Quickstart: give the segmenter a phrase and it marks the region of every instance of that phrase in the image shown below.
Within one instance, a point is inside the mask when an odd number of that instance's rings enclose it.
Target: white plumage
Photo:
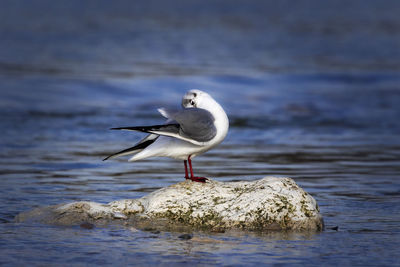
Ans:
[[[222,107],[208,94],[199,90],[190,90],[183,96],[182,103],[182,109],[177,111],[162,109],[157,110],[168,119],[164,125],[126,127],[113,128],[111,129],[140,131],[150,133],[134,146],[111,155],[103,160],[114,157],[131,154],[135,154],[128,161],[135,161],[151,157],[170,157],[176,159],[184,160],[185,168],[185,178],[200,182],[204,182],[208,179],[204,177],[195,177],[192,170],[191,159],[211,149],[223,141],[227,134],[229,126],[228,118]],[[190,172],[189,178],[187,167],[187,161],[189,162]]]

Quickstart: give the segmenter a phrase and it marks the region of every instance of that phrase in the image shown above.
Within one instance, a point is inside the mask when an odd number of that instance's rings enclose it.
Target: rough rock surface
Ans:
[[[266,177],[262,179],[250,182],[218,182],[210,179],[205,183],[199,183],[188,181],[181,182],[158,190],[142,198],[115,201],[107,204],[100,204],[92,202],[79,202],[42,208],[19,214],[16,218],[17,221],[37,221],[45,223],[68,225],[78,224],[83,222],[106,223],[120,221],[133,226],[145,227],[151,225],[163,226],[169,229],[179,225],[212,230],[222,230],[236,228],[251,230],[285,229],[298,230],[323,230],[323,221],[316,201],[290,178]]]

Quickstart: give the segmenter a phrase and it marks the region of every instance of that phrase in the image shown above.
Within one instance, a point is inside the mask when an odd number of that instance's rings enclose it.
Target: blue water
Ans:
[[[141,3],[134,1],[65,1],[2,1],[0,12],[0,157],[0,265],[118,265],[258,265],[262,264],[341,265],[400,265],[398,254],[400,242],[400,107],[400,4],[396,1],[206,1],[148,1]],[[225,141],[219,146],[194,160],[195,173],[221,181],[252,180],[269,175],[291,177],[317,200],[327,227],[322,233],[252,232],[228,231],[224,233],[192,232],[193,238],[187,241],[178,237],[184,233],[146,231],[127,226],[110,225],[87,229],[77,226],[65,227],[13,222],[16,214],[41,206],[84,200],[106,203],[115,200],[141,197],[157,189],[184,180],[183,162],[159,157],[128,164],[126,157],[102,162],[106,155],[127,147],[142,137],[141,133],[108,131],[110,127],[159,123],[165,120],[155,111],[159,107],[177,107],[187,89],[198,88],[209,92],[225,109],[230,119],[230,131]]]

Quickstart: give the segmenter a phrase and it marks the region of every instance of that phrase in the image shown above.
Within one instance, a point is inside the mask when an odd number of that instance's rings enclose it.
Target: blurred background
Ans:
[[[119,264],[236,264],[285,263],[312,264],[392,265],[399,263],[395,255],[399,245],[400,141],[400,2],[396,0],[306,1],[244,1],[240,0],[194,1],[102,1],[1,0],[0,17],[0,156],[0,264],[91,264],[96,257],[96,264]],[[164,121],[156,109],[160,107],[179,107],[183,94],[192,87],[207,91],[224,107],[230,119],[230,133],[221,145],[194,160],[195,173],[222,181],[253,180],[269,175],[291,177],[317,200],[328,229],[320,234],[247,233],[235,234],[197,233],[226,243],[197,244],[179,240],[176,233],[161,233],[155,239],[147,232],[133,232],[125,228],[96,229],[92,231],[12,223],[16,214],[35,207],[84,200],[106,203],[118,199],[140,197],[157,189],[183,180],[184,171],[182,162],[164,158],[156,158],[128,164],[127,157],[102,162],[104,156],[133,145],[143,134],[108,131],[110,127],[159,123]],[[329,230],[339,225],[339,231]]]

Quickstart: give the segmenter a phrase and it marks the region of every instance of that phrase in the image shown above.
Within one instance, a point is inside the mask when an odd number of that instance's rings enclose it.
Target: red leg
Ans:
[[[192,156],[189,156],[188,159],[189,164],[190,172],[191,177],[189,178],[193,178],[194,177],[193,172],[191,160],[190,157]]]
[[[195,177],[193,174],[193,172],[191,160],[190,157],[192,156],[189,156],[188,159],[190,171],[191,176],[190,178],[192,181],[205,183],[208,179],[205,177]]]
[[[187,165],[187,160],[184,160],[185,172],[185,179],[189,179]]]

